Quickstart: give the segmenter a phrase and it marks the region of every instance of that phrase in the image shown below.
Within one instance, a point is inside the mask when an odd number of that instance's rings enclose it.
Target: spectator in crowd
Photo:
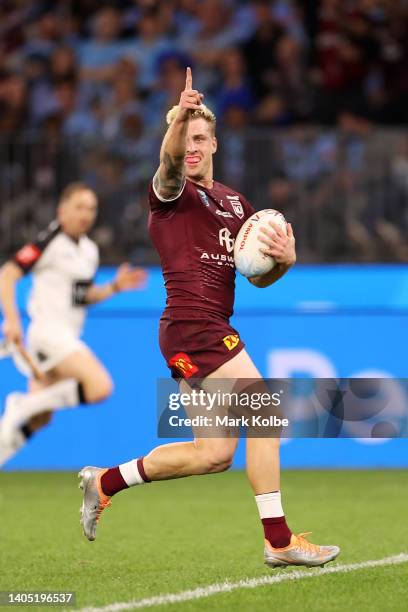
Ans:
[[[158,57],[156,70],[158,75],[158,80],[156,85],[152,90],[147,100],[144,116],[146,123],[150,128],[159,129],[162,127],[163,116],[165,115],[167,110],[178,104],[180,92],[183,88],[183,83],[185,83],[185,72],[186,68],[191,62],[190,58],[182,52],[174,51],[165,52]]]
[[[289,126],[292,122],[292,116],[283,95],[279,92],[270,93],[262,97],[256,109],[254,116],[254,121],[257,125],[274,127]]]
[[[240,23],[235,22],[233,17],[234,13],[232,3],[221,0],[205,0],[207,1],[198,3],[196,29],[181,35],[180,46],[186,52],[192,53],[193,57],[196,62],[195,71],[197,87],[204,92],[213,91],[217,85],[217,74],[216,69],[220,62],[224,50],[239,43],[245,34],[245,30]]]
[[[52,12],[47,12],[31,25],[27,26],[26,41],[23,51],[24,56],[39,55],[48,58],[60,43],[62,30],[61,25],[61,21],[58,15]]]
[[[283,35],[277,42],[274,53],[274,57],[275,65],[270,74],[269,81],[269,85],[272,92],[279,92],[285,102],[285,105],[291,115],[293,121],[300,119],[307,119],[312,116],[313,104],[313,90],[308,75],[308,70],[304,60],[304,55],[301,47],[297,40],[289,35]]]
[[[352,2],[337,0],[306,1],[286,0],[127,0],[102,3],[92,0],[49,3],[44,0],[28,6],[4,2],[1,9],[0,79],[10,72],[25,80],[27,103],[24,119],[15,130],[42,125],[44,118],[55,111],[59,82],[68,80],[75,84],[81,113],[92,112],[97,97],[107,109],[111,103],[109,92],[114,85],[114,79],[124,60],[132,61],[138,68],[133,76],[144,100],[158,93],[162,83],[162,73],[157,67],[163,54],[183,53],[194,61],[198,87],[211,96],[218,95],[221,107],[232,105],[233,122],[257,122],[274,126],[291,124],[300,118],[334,125],[340,112],[354,113],[376,122],[394,124],[408,121],[408,8],[405,1],[356,0]],[[237,70],[239,64],[246,66],[245,84],[231,86],[224,81],[235,78],[229,72]],[[242,59],[228,49],[242,49]],[[145,108],[141,114],[150,123],[149,111]]]
[[[255,105],[255,99],[253,94],[250,80],[247,71],[246,61],[242,53],[239,48],[230,48],[223,52],[220,58],[219,63],[222,84],[217,93],[215,100],[219,119],[222,120],[224,116],[231,107],[242,110],[246,113],[251,113]]]
[[[68,46],[60,45],[62,46],[57,47],[51,56],[50,61],[50,79],[52,83],[57,83],[62,80],[66,80],[77,81],[79,77],[77,63],[75,54],[72,48]]]
[[[141,112],[141,102],[140,93],[136,84],[137,83],[138,67],[134,61],[127,57],[120,60],[117,65],[117,69],[114,76],[111,81],[111,86],[107,94],[103,107],[103,117],[102,132],[105,137],[112,138],[122,136],[121,126],[124,115],[133,113],[139,115]]]
[[[406,0],[123,0],[38,0],[34,2],[5,0],[0,3],[0,132],[7,162],[0,170],[0,198],[5,192],[12,211],[10,194],[23,203],[14,210],[23,215],[25,201],[52,201],[55,192],[84,172],[96,188],[109,190],[110,198],[133,218],[143,219],[127,192],[143,193],[146,179],[153,173],[164,111],[177,103],[187,65],[194,65],[197,88],[205,92],[207,104],[218,112],[219,127],[228,131],[218,157],[220,167],[242,191],[251,190],[257,207],[264,204],[260,185],[267,185],[277,171],[268,193],[283,206],[312,207],[311,218],[332,220],[329,240],[319,243],[308,229],[299,238],[303,255],[312,259],[318,256],[306,245],[313,241],[326,257],[336,259],[343,245],[336,243],[335,224],[346,224],[350,256],[367,261],[383,254],[402,259],[406,256],[400,240],[407,223],[407,194],[401,168],[406,167],[406,148],[382,136],[377,143],[375,126],[399,126],[408,124],[408,5]],[[245,135],[253,126],[266,151],[258,161]],[[337,129],[336,134],[323,133],[311,126],[319,123]],[[273,138],[261,140],[269,127],[275,129]],[[26,143],[27,150],[13,146],[13,140]],[[89,148],[98,141],[98,155],[92,155]],[[350,212],[345,218],[337,216],[340,209]],[[400,229],[396,219],[405,216]],[[108,217],[113,224],[118,215]]]
[[[270,91],[270,83],[271,77],[275,64],[275,49],[278,41],[285,34],[285,30],[274,18],[270,9],[270,3],[266,0],[255,0],[253,5],[257,26],[255,31],[249,39],[245,41],[242,48],[248,65],[248,70],[253,82],[253,87],[255,95],[259,98],[267,95]]]
[[[404,134],[399,137],[395,147],[395,153],[390,161],[389,174],[389,182],[388,189],[381,191],[382,202],[384,213],[376,219],[375,229],[382,242],[383,249],[382,256],[382,260],[401,261],[408,261],[408,243],[406,238],[408,235],[408,136]]]
[[[28,102],[26,81],[22,75],[12,73],[5,76],[0,83],[0,133],[4,132],[10,135],[17,133],[26,120],[28,112],[27,103]]]
[[[141,89],[148,91],[154,86],[156,75],[156,67],[159,56],[170,49],[170,44],[168,39],[163,30],[162,23],[160,16],[161,14],[158,8],[151,8],[143,12],[136,24],[136,33],[135,40],[127,46],[127,54],[135,60],[139,67],[139,75],[138,84]]]
[[[174,10],[174,25],[176,33],[185,37],[189,37],[194,36],[194,33],[198,31],[200,25],[198,13],[199,13],[199,0],[181,0],[175,3]]]
[[[99,10],[94,16],[90,25],[91,30],[89,39],[84,41],[80,46],[79,53],[82,79],[96,82],[103,81],[109,81],[114,74],[116,63],[126,54],[127,50],[125,42],[120,39],[121,29],[120,11],[113,6],[108,6]]]
[[[73,87],[77,88],[79,81],[79,73],[75,55],[72,49],[68,46],[63,45],[56,48],[49,58],[45,59],[40,56],[31,56],[29,66],[33,66],[31,69],[31,77],[29,81],[30,101],[30,109],[31,125],[38,126],[50,114],[58,113],[57,88],[60,83],[71,83]],[[39,67],[35,70],[36,65]]]

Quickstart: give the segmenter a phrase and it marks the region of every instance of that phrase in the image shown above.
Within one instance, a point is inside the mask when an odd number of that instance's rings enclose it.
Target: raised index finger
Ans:
[[[185,87],[185,91],[193,89],[192,88],[192,72],[190,67],[187,67],[186,72],[186,78]]]

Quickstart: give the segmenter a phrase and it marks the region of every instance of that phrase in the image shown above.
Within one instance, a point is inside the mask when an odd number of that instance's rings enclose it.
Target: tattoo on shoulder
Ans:
[[[163,198],[170,199],[177,196],[179,194],[184,182],[184,156],[172,157],[167,153],[164,153],[159,172],[157,172],[154,178],[154,187]]]

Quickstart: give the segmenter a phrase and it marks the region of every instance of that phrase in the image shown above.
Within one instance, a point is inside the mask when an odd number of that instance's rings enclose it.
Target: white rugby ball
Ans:
[[[274,258],[259,251],[265,245],[259,240],[260,230],[262,226],[273,232],[273,228],[269,224],[270,220],[282,228],[283,232],[287,235],[287,224],[285,218],[279,211],[272,209],[265,209],[254,214],[242,225],[235,241],[234,250],[234,257],[237,270],[246,277],[262,275],[272,270],[276,263]]]

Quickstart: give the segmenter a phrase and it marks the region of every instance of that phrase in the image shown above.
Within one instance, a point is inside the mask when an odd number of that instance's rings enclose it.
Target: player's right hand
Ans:
[[[199,110],[201,107],[202,100],[205,96],[192,88],[192,75],[191,68],[187,66],[186,72],[186,76],[185,89],[181,94],[179,103],[179,107],[185,111],[192,110]]]
[[[15,344],[19,346],[23,345],[23,332],[20,320],[17,318],[9,318],[4,320],[3,325],[3,333],[7,341]]]

